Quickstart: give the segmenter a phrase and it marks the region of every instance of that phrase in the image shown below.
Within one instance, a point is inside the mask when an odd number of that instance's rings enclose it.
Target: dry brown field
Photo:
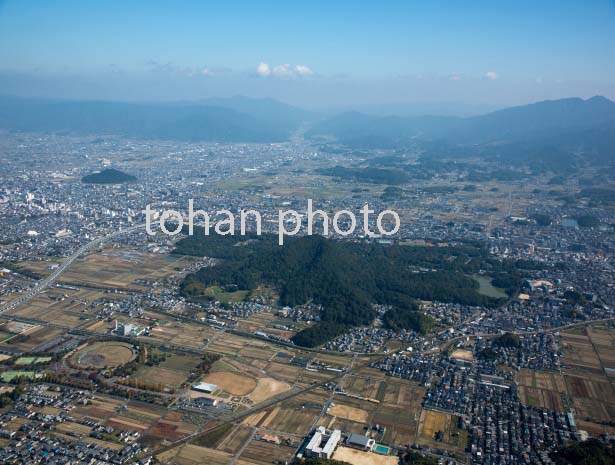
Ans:
[[[122,400],[100,395],[96,395],[98,396],[87,403],[89,405],[76,407],[71,411],[71,415],[79,420],[83,419],[87,419],[100,422],[104,421],[110,417],[115,415],[118,410],[119,406],[123,404]]]
[[[367,423],[369,418],[369,413],[366,411],[358,408],[342,405],[336,404],[329,409],[328,414],[332,416],[350,420],[353,421],[363,423]]]
[[[572,400],[577,420],[583,420],[589,422],[609,423],[615,417],[615,389],[608,375],[612,375],[613,361],[615,354],[615,348],[613,344],[615,336],[615,331],[602,325],[596,325],[585,328],[580,332],[562,334],[564,377],[569,398]]]
[[[272,378],[259,378],[256,386],[249,396],[254,403],[258,403],[287,391],[291,389],[290,385],[284,382],[278,381]]]
[[[291,458],[295,448],[287,446],[282,444],[278,445],[269,443],[262,441],[252,440],[240,456],[241,461],[246,463],[258,465],[268,465],[272,463],[283,463]]]
[[[175,268],[183,266],[191,262],[190,257],[154,254],[127,249],[115,248],[109,248],[104,250],[92,253],[83,258],[79,259],[60,277],[59,281],[66,284],[87,286],[97,288],[106,288],[142,291],[149,290],[149,286],[138,284],[134,281],[140,280],[157,281],[176,272]]]
[[[255,379],[251,377],[242,375],[234,372],[214,372],[216,373],[211,373],[204,378],[203,381],[217,385],[219,389],[234,396],[245,396],[251,393],[256,387],[257,383]]]
[[[233,454],[237,453],[240,449],[251,436],[252,434],[252,428],[242,425],[237,425],[231,432],[230,434],[225,437],[217,447],[217,449],[228,453]]]
[[[396,456],[385,456],[373,453],[361,451],[343,446],[339,446],[334,453],[333,458],[335,460],[351,463],[353,465],[397,465],[399,460]]]
[[[225,465],[229,463],[231,459],[231,455],[225,452],[190,444],[186,444],[180,447],[172,449],[155,457],[159,462],[164,464],[183,465],[197,465],[201,464],[214,465]]]
[[[451,450],[461,452],[465,449],[467,442],[467,432],[459,429],[457,425],[459,418],[455,415],[424,409],[420,416],[418,439],[420,443],[434,447],[440,447]],[[444,434],[441,441],[436,441],[434,436],[440,431]]]

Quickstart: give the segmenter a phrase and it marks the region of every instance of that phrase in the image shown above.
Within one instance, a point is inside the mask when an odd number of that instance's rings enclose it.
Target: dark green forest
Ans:
[[[570,444],[566,447],[552,454],[551,457],[557,465],[615,465],[615,452],[612,448],[607,446],[596,439],[590,439],[580,443],[575,442]]]
[[[134,176],[112,168],[110,168],[99,172],[90,174],[83,177],[81,181],[87,184],[114,184],[137,181],[135,180],[138,179]]]
[[[278,246],[276,236],[236,236],[204,235],[201,231],[178,242],[175,253],[187,255],[205,256],[222,259],[218,265],[204,268],[186,277],[180,288],[181,294],[188,298],[203,298],[208,287],[215,285],[228,290],[253,290],[263,284],[275,287],[279,293],[281,305],[295,306],[311,302],[323,306],[319,322],[295,335],[293,341],[298,345],[312,347],[320,345],[342,333],[349,327],[369,325],[377,315],[372,304],[383,304],[394,307],[383,316],[385,325],[393,329],[412,329],[424,333],[431,329],[433,321],[419,312],[414,299],[429,300],[493,307],[500,304],[501,300],[478,294],[478,283],[468,275],[484,270],[499,274],[516,272],[515,266],[489,258],[487,252],[478,244],[468,244],[446,247],[412,247],[361,242],[337,241],[318,236],[289,237],[284,246]]]

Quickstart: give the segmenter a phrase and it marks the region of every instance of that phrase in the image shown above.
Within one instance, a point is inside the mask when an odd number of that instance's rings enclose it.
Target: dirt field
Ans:
[[[168,388],[178,388],[182,383],[186,379],[187,375],[184,371],[180,371],[164,368],[157,366],[149,367],[142,367],[130,378],[150,384],[155,385],[160,384]]]
[[[186,444],[179,448],[172,449],[155,457],[162,463],[184,465],[195,465],[205,463],[209,465],[225,465],[229,462],[231,458],[230,454],[220,451],[190,444]]]
[[[335,450],[333,457],[334,460],[344,461],[352,464],[353,465],[397,465],[398,461],[398,458],[393,456],[383,456],[378,454],[361,451],[341,446]]]
[[[583,334],[579,335],[575,334],[565,333],[562,336],[562,346],[564,350],[564,360],[565,366],[593,371],[599,373],[601,370],[600,360],[595,352],[589,337]]]
[[[452,450],[464,450],[467,440],[467,433],[457,427],[458,417],[453,415],[426,409],[424,409],[421,415],[419,423],[419,442],[434,447],[439,447]],[[442,441],[435,441],[436,435],[439,431],[443,433]]]
[[[259,403],[265,400],[287,391],[290,389],[290,385],[286,383],[270,378],[260,378],[257,383],[256,388],[252,391],[250,395],[250,399],[255,403]]]
[[[290,459],[295,449],[291,447],[282,444],[279,445],[253,440],[243,452],[240,457],[240,461],[258,465],[267,465],[273,463],[283,463]]]
[[[138,252],[130,249],[109,248],[101,252],[96,252],[76,261],[72,267],[60,277],[60,282],[75,285],[85,285],[99,288],[103,287],[140,290],[147,290],[146,286],[136,283],[137,280],[145,280],[156,281],[166,276],[173,274],[175,267],[189,263],[190,259],[186,257],[181,257]]]
[[[348,406],[338,404],[330,408],[329,415],[335,416],[357,422],[363,423],[367,423],[369,417],[369,413],[364,410]]]
[[[615,390],[607,375],[613,373],[612,369],[615,365],[615,332],[602,324],[585,328],[579,333],[566,333],[562,334],[564,377],[568,394],[574,405],[575,415],[578,420],[604,422],[608,422],[615,418]]]
[[[595,420],[603,422],[611,421],[615,416],[615,391],[605,375],[585,376],[575,376],[566,374],[565,378],[570,396],[573,400],[579,418],[587,420]]]
[[[73,355],[73,360],[79,365],[86,367],[91,367],[99,369],[116,367],[127,363],[135,358],[136,354],[131,345],[127,343],[117,342],[97,342],[99,343],[90,344]]]
[[[87,406],[79,406],[71,411],[71,415],[77,419],[90,419],[96,421],[101,421],[115,414],[118,406],[122,404],[121,400],[116,399],[103,396],[97,396],[95,399],[91,400]]]
[[[451,358],[460,360],[471,361],[473,360],[473,354],[470,350],[457,349],[451,354]]]
[[[203,381],[209,383],[216,384],[218,388],[234,396],[244,396],[249,394],[254,391],[258,383],[252,378],[231,372],[216,372],[208,375]]]
[[[306,434],[311,424],[318,413],[318,409],[312,409],[290,406],[290,405],[281,407],[279,406],[272,409],[257,413],[243,420],[245,425],[264,427],[274,430],[295,434]]]
[[[223,439],[221,443],[217,447],[217,449],[228,453],[235,454],[244,444],[250,437],[252,433],[252,429],[239,424],[227,437]]]

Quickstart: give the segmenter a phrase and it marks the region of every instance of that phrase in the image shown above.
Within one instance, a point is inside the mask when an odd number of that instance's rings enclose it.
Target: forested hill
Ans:
[[[136,181],[137,178],[135,176],[128,174],[116,169],[110,168],[105,170],[87,175],[82,178],[82,182],[88,184],[116,184]]]
[[[279,292],[281,305],[293,306],[313,302],[322,305],[321,322],[295,335],[294,342],[299,345],[313,347],[321,344],[345,331],[349,327],[370,324],[377,315],[371,304],[384,304],[393,306],[394,310],[384,319],[393,329],[410,328],[423,332],[429,331],[432,321],[417,312],[416,299],[489,306],[497,305],[500,301],[478,294],[478,283],[468,275],[483,270],[490,270],[494,273],[515,274],[514,265],[508,267],[488,257],[484,249],[477,246],[438,247],[428,248],[397,246],[331,240],[320,236],[289,237],[285,246],[279,246],[275,236],[207,236],[197,233],[178,242],[175,253],[225,259],[215,266],[205,268],[187,276],[181,285],[181,293],[187,297],[204,296],[207,288],[214,285],[227,288],[251,290],[262,284],[275,287]]]

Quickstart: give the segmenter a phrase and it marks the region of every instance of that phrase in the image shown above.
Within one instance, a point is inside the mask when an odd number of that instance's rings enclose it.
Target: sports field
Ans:
[[[73,358],[77,365],[98,369],[109,368],[120,366],[131,361],[136,357],[136,353],[133,349],[131,344],[120,342],[110,341],[108,342],[99,342],[88,345],[76,353]]]

